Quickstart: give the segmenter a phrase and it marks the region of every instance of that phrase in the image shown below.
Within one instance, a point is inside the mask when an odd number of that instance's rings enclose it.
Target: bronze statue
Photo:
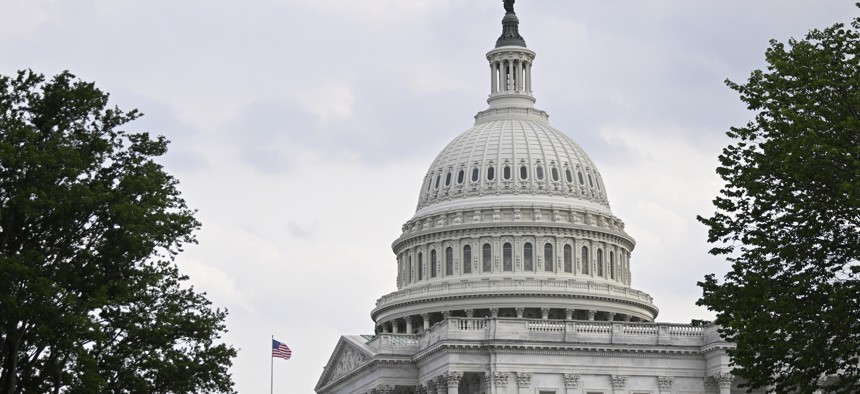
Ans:
[[[504,0],[504,7],[507,13],[514,13],[514,9],[513,7],[515,0]]]

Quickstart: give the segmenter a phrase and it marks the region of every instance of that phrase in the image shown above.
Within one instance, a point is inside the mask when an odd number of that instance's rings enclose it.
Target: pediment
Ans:
[[[317,389],[321,388],[359,368],[369,362],[373,359],[373,350],[362,341],[367,341],[361,336],[342,336],[335,348],[331,356],[317,385]]]

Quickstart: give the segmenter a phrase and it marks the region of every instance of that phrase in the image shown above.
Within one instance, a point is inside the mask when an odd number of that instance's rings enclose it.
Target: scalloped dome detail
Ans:
[[[521,195],[534,196],[543,195],[556,197],[560,202],[573,204],[584,202],[610,209],[602,178],[594,163],[579,145],[566,135],[543,121],[524,119],[504,119],[487,121],[476,125],[453,139],[436,157],[425,176],[420,193],[416,212],[431,210],[435,204],[491,195]]]

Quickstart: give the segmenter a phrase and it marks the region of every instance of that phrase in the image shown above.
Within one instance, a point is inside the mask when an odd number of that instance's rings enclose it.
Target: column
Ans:
[[[491,84],[490,94],[492,94],[496,92],[496,85],[497,79],[496,64],[493,60],[490,62],[491,78],[490,80]]]
[[[674,377],[668,376],[658,376],[658,386],[661,394],[671,394]]]
[[[531,81],[532,83],[531,74],[531,62],[527,61],[525,65],[526,69],[525,67],[526,73],[525,71],[526,78],[525,76],[526,90],[529,94],[530,93],[532,92],[532,88]]]
[[[447,383],[447,394],[459,394],[459,385],[462,379],[463,373],[458,371],[449,371],[444,375]]]
[[[580,376],[579,374],[569,373],[564,373],[564,379],[566,391],[566,394],[574,394],[580,392],[579,388]]]
[[[611,375],[610,377],[613,388],[613,392],[617,394],[624,394],[627,383],[627,376],[619,375]]]
[[[413,334],[412,320],[413,320],[412,316],[409,316],[405,318],[404,319],[406,323],[406,333],[409,334]]]
[[[425,313],[423,314],[421,314],[421,316],[423,320],[423,327],[424,331],[428,331],[430,327],[430,319],[429,314]]]
[[[392,329],[392,333],[397,334],[399,333],[399,325],[397,319],[393,319],[391,322]]]
[[[532,373],[526,372],[524,373],[518,372],[515,373],[519,394],[528,394],[531,380],[532,376]]]
[[[719,387],[719,394],[730,394],[733,381],[734,381],[734,377],[731,373],[725,372],[723,373],[719,373],[713,376],[713,378],[717,383]]]
[[[502,83],[499,90],[502,92],[506,92],[508,88],[508,84],[509,80],[508,75],[508,68],[507,61],[501,59],[499,68],[500,78]]]
[[[448,391],[447,379],[446,379],[445,375],[441,375],[436,377],[436,382],[437,380],[436,386],[437,394],[446,394]]]
[[[516,63],[516,81],[517,89],[515,89],[519,92],[522,92],[524,88],[523,77],[524,72],[523,69],[523,64],[522,60],[517,60]]]

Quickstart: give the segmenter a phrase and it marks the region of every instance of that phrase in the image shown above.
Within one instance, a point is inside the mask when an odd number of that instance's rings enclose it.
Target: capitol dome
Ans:
[[[518,18],[510,11],[503,20],[503,34],[486,57],[490,66],[489,107],[475,115],[475,124],[444,147],[429,167],[419,191],[416,212],[402,227],[402,235],[391,245],[397,258],[397,291],[381,296],[371,314],[378,333],[420,333],[450,316],[651,322],[659,312],[650,295],[631,287],[630,257],[636,243],[624,230],[624,223],[612,214],[602,176],[585,151],[566,134],[550,126],[547,113],[534,107],[536,101],[532,89],[532,65],[536,54],[527,48],[518,30]]]

